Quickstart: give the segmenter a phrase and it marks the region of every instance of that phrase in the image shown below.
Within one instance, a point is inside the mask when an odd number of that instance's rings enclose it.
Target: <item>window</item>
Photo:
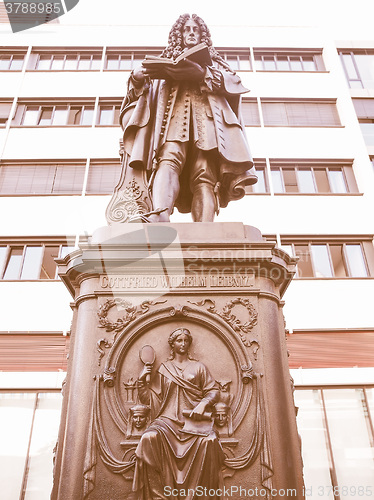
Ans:
[[[15,124],[23,126],[91,126],[94,114],[94,104],[92,101],[84,104],[78,104],[71,103],[52,105],[47,104],[43,105],[25,104],[19,103],[15,118]]]
[[[99,162],[91,162],[89,169],[86,191],[87,194],[112,194],[116,185],[118,183],[121,171],[121,165],[118,159],[117,161]]]
[[[360,99],[353,99],[353,102],[360,125],[361,130],[366,144],[368,146],[374,146],[374,99],[366,98]]]
[[[257,100],[255,99],[244,98],[242,102],[242,106],[241,108],[243,120],[245,126],[261,126]]]
[[[341,499],[344,491],[351,498],[359,496],[359,492],[364,496],[374,489],[373,450],[373,409],[370,404],[372,402],[373,388],[369,387],[347,387],[343,388],[322,388],[306,389],[300,388],[295,391],[295,404],[299,407],[298,418],[298,427],[301,437],[304,468],[304,475],[307,498],[314,498],[313,492],[318,490],[322,494],[321,485],[324,485],[324,498],[334,498],[331,491],[341,491]]]
[[[62,396],[60,391],[50,392],[4,392],[0,392],[0,440],[1,444],[0,465],[3,476],[7,478],[2,488],[2,495],[4,499],[17,498],[29,498],[48,499],[52,488],[53,472],[53,449],[57,441],[60,418]]]
[[[118,49],[112,48],[108,48],[106,52],[105,69],[114,71],[115,70],[131,71],[137,67],[140,66],[146,55],[160,56],[164,48],[149,48],[151,49],[144,48],[137,50],[131,50],[125,51]]]
[[[0,127],[5,127],[8,121],[9,116],[12,105],[12,102],[6,101],[0,101]]]
[[[100,70],[102,56],[102,52],[101,50],[94,53],[83,52],[65,53],[34,52],[31,54],[30,61],[28,65],[29,69],[41,71],[89,71]]]
[[[301,101],[291,100],[284,101],[265,99],[261,99],[264,122],[264,126],[315,127],[336,127],[341,126],[335,101],[325,101],[305,100]]]
[[[353,241],[345,242],[338,240],[329,242],[317,241],[306,242],[300,241],[292,243],[282,239],[282,248],[293,256],[299,257],[297,268],[297,277],[302,278],[314,277],[317,278],[343,278],[348,277],[363,278],[371,275],[369,269],[367,257],[372,256],[372,245],[371,241]]]
[[[248,71],[252,70],[250,57],[250,53],[249,49],[240,49],[232,50],[222,49],[218,49],[220,56],[226,60],[230,67],[234,71]]]
[[[353,171],[351,164],[344,165],[336,163],[330,165],[320,164],[311,165],[306,163],[278,165],[276,161],[271,161],[271,174],[275,193],[291,193],[314,194],[337,194],[354,193],[358,192]]]
[[[71,245],[55,242],[40,244],[35,243],[7,245],[0,243],[0,279],[5,280],[52,280],[57,279],[57,268],[54,259],[62,257],[75,248]]]
[[[101,99],[99,103],[99,108],[97,120],[97,125],[106,126],[119,126],[119,116],[121,107],[122,99],[117,99],[119,100],[113,101]]]
[[[23,67],[24,59],[25,54],[16,53],[1,53],[0,51],[0,71],[21,71]]]
[[[258,178],[258,182],[256,184],[246,187],[246,194],[253,193],[258,193],[260,194],[269,193],[268,181],[267,180],[266,165],[264,160],[254,160],[255,167],[256,171],[256,174]]]
[[[3,164],[0,168],[0,195],[31,195],[66,194],[73,195],[82,193],[85,169],[85,164],[67,163],[61,164],[23,162],[22,164],[16,163],[9,163]]]
[[[340,53],[342,63],[346,76],[350,88],[367,88],[369,89],[374,88],[374,51],[372,50],[348,51],[342,50]]]
[[[257,71],[280,71],[307,72],[324,71],[325,69],[322,57],[322,50],[317,53],[313,52],[287,51],[279,51],[275,52],[268,50],[255,49],[254,51],[255,67]]]

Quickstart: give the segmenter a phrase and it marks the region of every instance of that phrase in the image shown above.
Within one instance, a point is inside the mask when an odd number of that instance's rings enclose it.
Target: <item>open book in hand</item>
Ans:
[[[205,43],[201,43],[188,49],[179,55],[175,60],[163,57],[151,56],[146,56],[142,64],[146,68],[161,68],[167,66],[172,66],[176,65],[182,61],[186,59],[193,61],[197,63],[203,67],[212,65],[212,62],[208,47]]]

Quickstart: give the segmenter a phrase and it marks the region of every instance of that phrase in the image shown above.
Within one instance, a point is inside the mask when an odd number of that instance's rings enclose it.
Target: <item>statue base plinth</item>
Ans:
[[[141,404],[141,390],[137,379],[144,366],[138,354],[144,345],[152,346],[155,353],[150,385],[156,380],[157,368],[170,357],[169,334],[179,328],[188,328],[193,338],[189,355],[207,368],[215,382],[215,405],[208,409],[212,414],[213,430],[225,455],[219,473],[229,498],[238,498],[243,495],[268,498],[284,498],[284,490],[294,490],[292,497],[304,499],[301,454],[287,357],[282,296],[293,276],[296,261],[263,237],[257,229],[240,223],[160,224],[120,224],[98,229],[87,243],[58,262],[60,276],[74,297],[70,355],[56,459],[52,500],[70,500],[74,499],[109,500],[152,498],[134,490],[135,451],[142,435],[156,415]],[[141,418],[135,419],[135,413],[144,411]],[[193,464],[198,470],[200,461]],[[172,467],[168,462],[161,467]]]

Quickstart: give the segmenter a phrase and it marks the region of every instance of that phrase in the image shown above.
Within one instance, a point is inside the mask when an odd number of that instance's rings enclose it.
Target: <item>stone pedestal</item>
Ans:
[[[257,229],[238,223],[128,224],[98,229],[88,243],[59,262],[60,276],[74,297],[71,348],[55,468],[53,500],[118,500],[138,498],[132,490],[136,447],[151,418],[146,412],[143,422],[135,422],[132,408],[139,402],[137,378],[143,367],[139,352],[145,344],[152,346],[156,355],[152,376],[159,365],[169,357],[168,336],[176,328],[187,328],[193,337],[190,355],[208,368],[214,379],[225,410],[221,422],[217,418],[213,426],[224,452],[223,476],[228,498],[248,497],[259,498],[303,498],[302,466],[288,363],[281,298],[294,273],[295,261],[269,241],[264,240]]]

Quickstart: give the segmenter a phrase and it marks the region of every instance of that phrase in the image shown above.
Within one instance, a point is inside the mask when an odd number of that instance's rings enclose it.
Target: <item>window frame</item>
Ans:
[[[59,161],[39,160],[38,161],[26,160],[21,162],[18,160],[11,161],[11,160],[0,162],[0,181],[2,181],[2,168],[6,167],[10,168],[15,167],[21,168],[26,167],[50,167],[54,168],[52,184],[48,185],[51,189],[45,189],[34,192],[2,192],[0,189],[0,199],[1,197],[50,196],[81,196],[83,192],[86,166],[86,160],[74,160],[67,159]],[[76,167],[81,169],[82,180],[79,191],[77,190],[68,190],[62,191],[58,184],[56,184],[56,180],[61,173],[61,170],[65,167]],[[30,182],[29,186],[32,186],[32,177],[30,177]]]
[[[274,195],[309,196],[342,196],[362,194],[358,190],[353,168],[353,159],[347,159],[336,160],[326,159],[305,159],[301,160],[275,159],[270,159],[270,173],[279,169],[283,188],[283,191],[279,192],[274,190]],[[316,191],[314,192],[304,192],[300,191],[298,171],[307,170],[312,172],[313,181]],[[346,192],[333,192],[333,184],[329,172],[337,170],[342,172]],[[295,172],[297,191],[286,191],[284,182],[283,169],[293,169]],[[324,171],[329,185],[330,191],[319,191],[315,171]]]
[[[103,55],[103,47],[78,47],[74,50],[55,47],[48,50],[44,47],[34,47],[31,53],[30,59],[28,64],[27,71],[31,71],[40,72],[44,71],[49,72],[55,72],[96,71],[100,71]],[[79,68],[79,61],[85,57],[89,57],[90,59],[89,68]],[[65,69],[67,60],[73,56],[76,60],[76,65],[75,69],[71,68]],[[43,57],[47,57],[49,60],[48,68],[38,68],[40,61]],[[62,68],[56,69],[52,67],[55,58],[62,58]],[[92,67],[95,63],[97,60],[97,68]]]
[[[370,55],[374,57],[374,49],[343,49],[338,49],[338,53],[340,58],[341,63],[349,88],[353,90],[359,90],[368,89],[374,87],[365,87],[365,80],[361,75],[360,70],[355,57],[357,55]],[[349,55],[353,67],[356,73],[357,78],[350,78],[348,70],[344,60],[344,56]],[[361,87],[352,86],[350,82],[356,82],[360,83]]]
[[[273,72],[296,73],[317,73],[326,72],[326,70],[323,58],[323,49],[303,49],[283,48],[279,49],[275,48],[253,48],[254,56],[255,72]],[[265,68],[264,59],[265,57],[271,58],[272,56],[274,63],[274,69],[269,69]],[[301,70],[292,69],[291,59],[296,57],[300,59]],[[313,62],[315,66],[314,70],[305,68],[305,63],[304,59],[313,57]],[[283,69],[277,67],[280,58],[287,58],[288,68],[290,69]]]
[[[136,68],[134,61],[136,61],[141,57],[143,58],[147,55],[161,56],[160,55],[164,49],[164,47],[134,47],[130,49],[126,49],[122,47],[107,47],[105,54],[104,66],[103,71],[127,71],[129,72]],[[108,57],[113,59],[117,56],[117,68],[108,68]],[[121,60],[125,61],[129,61],[129,67],[121,67]]]
[[[2,60],[9,57],[9,61],[8,68],[4,68],[0,69],[0,72],[22,72],[25,67],[25,62],[27,51],[27,47],[2,47],[0,51],[0,60]],[[11,69],[13,59],[23,57],[22,67],[18,69]]]
[[[14,241],[8,242],[0,240],[0,247],[5,247],[6,249],[3,263],[0,262],[0,282],[35,282],[44,281],[48,282],[53,281],[59,281],[57,273],[57,264],[53,278],[40,278],[42,271],[42,267],[46,253],[46,248],[55,247],[59,246],[58,257],[56,258],[60,258],[63,248],[68,247],[74,248],[74,238],[58,238],[42,239],[34,238],[28,240],[14,239]],[[23,279],[22,274],[26,256],[27,249],[31,247],[43,248],[40,260],[37,266],[39,273],[39,278],[31,279]],[[20,262],[17,278],[4,278],[9,264],[12,250],[12,249],[23,247],[21,262]]]
[[[35,128],[52,127],[94,127],[94,122],[92,118],[92,124],[81,124],[82,119],[83,121],[84,110],[92,108],[94,118],[95,110],[95,98],[90,99],[81,99],[64,101],[60,99],[52,101],[30,100],[20,100],[17,102],[17,106],[15,114],[11,124],[11,128],[18,127],[22,128],[29,127]],[[67,109],[66,123],[62,124],[53,124],[53,120],[57,110]],[[37,108],[38,113],[34,124],[24,124],[27,111],[32,108]],[[81,116],[79,124],[69,123],[71,113],[76,107],[81,107]],[[49,124],[39,124],[43,113],[47,108],[52,108],[52,113]]]
[[[324,99],[300,98],[260,98],[264,127],[306,128],[345,128],[341,121],[337,105],[337,99],[332,99],[328,98]],[[296,118],[292,114],[291,109],[287,108],[298,104],[305,106],[309,105],[330,105],[334,106],[330,109],[332,119],[331,124],[326,118],[326,123],[313,123],[313,117],[316,118],[321,110],[317,108],[311,109],[311,113],[308,115],[305,110],[299,110],[299,114],[303,115],[305,123],[291,123]],[[271,124],[271,119],[269,120],[270,113],[266,109],[266,105],[270,105],[273,104],[283,105],[284,108],[278,115],[281,121],[280,123],[274,123],[275,119]]]
[[[373,237],[371,236],[363,235],[358,237],[346,236],[306,237],[299,237],[281,236],[281,247],[286,246],[291,247],[293,257],[297,256],[295,246],[304,246],[308,248],[308,257],[312,268],[313,276],[300,276],[298,266],[296,266],[296,271],[295,278],[300,279],[321,279],[325,280],[338,279],[372,279],[374,276],[374,256]],[[316,276],[316,264],[313,259],[312,250],[312,245],[325,245],[328,253],[328,260],[332,276]],[[351,276],[350,264],[346,249],[346,245],[360,245],[364,265],[366,272],[366,276]],[[335,271],[331,254],[330,245],[342,245],[343,264],[346,272],[346,276],[335,276]]]
[[[120,111],[122,104],[123,98],[118,97],[116,98],[101,98],[98,103],[96,120],[95,127],[120,127],[119,117]],[[101,113],[102,109],[107,107],[110,108],[111,106],[113,115],[112,117],[113,123],[104,124],[100,123],[101,117]],[[118,118],[118,122],[116,124],[116,118]]]

